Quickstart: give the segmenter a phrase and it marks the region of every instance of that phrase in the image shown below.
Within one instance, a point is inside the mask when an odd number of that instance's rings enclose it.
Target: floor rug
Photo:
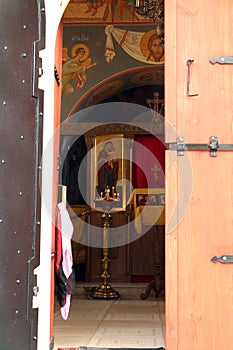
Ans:
[[[73,347],[59,348],[56,350],[166,350],[162,347],[156,348],[108,348],[86,347],[82,346],[80,347]]]

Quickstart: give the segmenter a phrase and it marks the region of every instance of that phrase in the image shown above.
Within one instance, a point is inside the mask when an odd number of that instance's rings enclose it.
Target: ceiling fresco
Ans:
[[[143,86],[164,86],[164,33],[163,18],[159,18],[156,23],[149,18],[139,14],[136,10],[134,0],[82,0],[71,0],[66,9],[63,20],[62,79],[62,89],[61,122],[71,117],[75,113],[86,108],[103,103],[112,99],[118,101],[124,100],[126,91],[139,88]],[[147,98],[153,98],[151,91]],[[157,0],[158,4],[163,4],[162,0]]]
[[[153,22],[152,18],[153,17],[152,8],[148,12],[148,16],[145,16],[141,10],[136,8],[136,1],[132,0],[70,0],[68,5],[64,14],[64,23],[108,23],[122,23],[133,22],[138,23]],[[157,23],[161,23],[163,20],[164,4],[164,0],[158,0],[156,4],[158,8],[158,15],[156,18]],[[143,1],[138,1],[139,6]]]
[[[154,86],[164,86],[164,65],[160,65],[152,68],[146,66],[144,67],[133,68],[133,69],[117,74],[103,81],[88,91],[76,104],[73,108],[70,114],[71,115],[79,110],[98,104],[117,96],[117,100],[120,102],[121,98],[124,99],[122,93],[131,89],[149,85]],[[153,96],[147,96],[147,98],[154,97]]]

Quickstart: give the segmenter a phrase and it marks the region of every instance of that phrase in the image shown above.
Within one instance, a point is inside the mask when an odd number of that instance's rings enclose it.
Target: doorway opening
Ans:
[[[134,186],[127,187],[127,208],[112,214],[113,218],[111,225],[117,230],[129,226],[135,230],[134,220],[136,209],[144,205],[143,200],[148,201],[150,213],[154,213],[155,200],[164,208],[164,171],[165,155],[163,114],[159,115],[160,120],[154,121],[154,109],[148,108],[147,101],[157,91],[163,100],[163,85],[159,86],[144,86],[130,89],[108,99],[98,106],[93,106],[83,119],[82,111],[70,119],[61,130],[61,156],[64,160],[60,180],[62,184],[66,188],[67,202],[73,221],[75,229],[80,230],[76,218],[81,213],[89,212],[83,219],[94,234],[97,226],[102,230],[103,226],[100,213],[96,209],[93,211],[86,195],[90,188],[91,168],[88,164],[87,151],[95,146],[95,137],[101,135],[105,141],[110,132],[112,139],[114,132],[118,135],[127,135],[127,138],[139,145],[141,137],[144,143],[153,151],[155,147],[159,147],[159,153],[155,156],[159,159],[160,169],[149,163],[148,168],[157,184],[162,190],[159,194],[151,188],[144,191],[148,184],[144,185],[140,183],[143,179],[137,179],[139,185],[133,197]],[[87,308],[106,308],[106,312],[115,312],[114,303],[122,309],[122,317],[131,310],[134,303],[139,306],[142,314],[147,313],[149,305],[159,318],[158,332],[161,332],[160,343],[156,345],[164,346],[164,289],[165,285],[164,276],[164,216],[157,225],[146,224],[142,232],[136,230],[136,235],[129,244],[111,246],[109,257],[109,263],[110,285],[118,291],[121,296],[120,300],[97,300],[91,297],[93,292],[101,283],[102,261],[102,248],[98,246],[89,246],[81,241],[72,241],[76,285],[74,299],[74,309],[71,302],[71,317],[81,317],[81,310]],[[109,107],[113,107],[123,99],[122,107],[128,114],[133,104],[133,109],[140,109],[136,121],[129,120],[124,123],[117,123],[117,119],[101,122],[100,113],[102,118],[106,111],[109,117]],[[60,346],[63,341],[67,347],[70,343],[66,334],[69,334],[69,327],[73,327],[72,322],[68,324],[67,331],[64,323],[61,337],[57,331],[61,325],[61,320],[58,307],[55,307],[55,317],[54,321],[55,343]],[[127,164],[126,176],[135,183],[135,175],[138,171],[142,173],[142,162],[137,170],[134,163],[138,160],[129,156]],[[142,152],[146,146],[137,150],[134,146],[131,150],[134,157]],[[89,341],[86,337],[85,342],[94,346],[93,342],[97,335],[94,331]],[[88,130],[80,135],[80,130],[84,130],[84,122],[89,123]],[[80,174],[80,166],[84,161],[85,175]],[[80,188],[77,181],[80,176],[84,179]],[[106,344],[110,340],[106,336],[104,346],[110,346],[114,343]],[[107,321],[104,317],[98,327],[102,327]],[[81,336],[82,332],[78,329],[76,342]],[[158,179],[161,169],[162,178]],[[151,345],[155,346],[151,337]],[[141,101],[142,111],[140,108],[139,101]],[[122,337],[121,341],[128,341]],[[157,313],[153,307],[157,308]],[[122,111],[118,112],[120,116]],[[142,342],[146,340],[141,338]]]
[[[55,308],[54,326],[55,344],[59,346],[73,346],[84,345],[108,347],[125,347],[134,343],[135,347],[156,347],[164,345],[164,229],[165,185],[164,181],[165,155],[164,128],[164,62],[150,53],[147,46],[141,47],[143,64],[112,45],[110,49],[117,53],[118,65],[110,64],[104,66],[101,78],[87,88],[92,78],[98,75],[97,70],[101,65],[97,58],[106,36],[100,36],[102,40],[95,40],[104,26],[108,42],[113,26],[106,25],[105,21],[125,29],[129,25],[135,25],[132,30],[146,32],[144,43],[152,42],[149,37],[155,36],[161,50],[163,43],[163,33],[161,34],[161,17],[155,31],[153,21],[139,16],[134,9],[125,8],[122,16],[120,9],[120,3],[114,2],[109,13],[105,12],[103,23],[97,26],[85,9],[86,3],[71,2],[72,11],[67,10],[64,16],[66,25],[63,45],[64,62],[72,57],[74,48],[82,67],[82,55],[86,55],[83,64],[90,64],[80,88],[80,78],[82,72],[66,85],[64,101],[74,101],[80,91],[80,96],[73,105],[71,112],[63,102],[61,110],[61,138],[60,151],[63,168],[60,174],[59,182],[65,189],[67,206],[74,225],[74,234],[79,236],[72,244],[76,285],[67,326],[62,322],[57,304]],[[120,174],[125,180],[113,186],[120,198],[120,203],[116,211],[112,213],[111,229],[115,230],[114,239],[108,253],[108,270],[110,277],[109,282],[120,294],[121,298],[105,300],[96,300],[93,296],[93,292],[101,283],[103,248],[97,241],[103,230],[102,214],[97,203],[98,199],[104,197],[103,190],[99,190],[98,171],[94,170],[99,152],[99,145],[103,146],[110,140],[115,142],[116,137],[125,140],[121,143],[125,159],[121,164]],[[140,319],[145,321],[144,338],[137,338],[136,334],[142,333],[135,323]],[[84,20],[79,18],[81,14],[86,16],[85,28],[91,26],[88,34],[84,35],[84,26],[78,25]],[[119,337],[128,321],[132,322],[124,336]],[[114,327],[116,331],[110,332],[111,319],[116,321]],[[83,230],[77,218],[81,215],[85,225]],[[80,7],[76,17],[72,19],[76,7]],[[86,331],[89,326],[89,337],[82,338]],[[97,8],[94,13],[101,16],[101,11]],[[159,320],[160,328],[156,328],[156,320]],[[91,327],[92,322],[97,326],[96,330]],[[120,327],[116,329],[116,323],[122,323]],[[156,334],[160,342],[154,342]],[[101,9],[108,8],[107,2]],[[58,332],[63,328],[61,338]],[[84,319],[89,319],[89,323],[85,324]],[[152,323],[145,323],[151,318]],[[96,317],[91,318],[92,311]],[[75,24],[80,27],[78,32]],[[133,10],[134,16],[129,16]],[[147,148],[147,154],[142,152]],[[86,242],[86,235],[90,241]],[[96,31],[93,36],[93,27]],[[121,338],[119,343],[116,338]]]

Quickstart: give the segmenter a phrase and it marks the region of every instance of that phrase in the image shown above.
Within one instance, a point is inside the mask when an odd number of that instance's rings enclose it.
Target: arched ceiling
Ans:
[[[139,67],[120,72],[104,80],[86,92],[73,108],[70,114],[70,116],[86,108],[109,101],[114,96],[120,96],[124,92],[128,90],[140,87],[147,86],[158,86],[163,87],[164,83],[164,64],[153,66],[154,67],[148,66]],[[153,95],[149,96],[146,98],[153,98]],[[125,102],[124,100],[121,102]]]

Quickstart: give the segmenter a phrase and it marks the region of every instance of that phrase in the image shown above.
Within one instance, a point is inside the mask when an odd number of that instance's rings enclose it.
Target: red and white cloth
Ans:
[[[56,274],[58,283],[60,277],[60,281],[63,285],[63,291],[65,296],[65,300],[60,303],[61,307],[61,314],[63,319],[67,320],[70,308],[71,292],[68,287],[68,282],[73,272],[73,260],[71,242],[72,237],[73,233],[73,225],[70,218],[69,214],[64,203],[62,202],[57,204],[56,213],[57,220],[56,225],[56,238],[55,236],[56,243],[56,247],[55,270]],[[68,281],[64,281],[64,278],[61,278],[61,271],[58,270],[62,267],[62,272],[67,280]],[[64,291],[64,284],[67,288],[65,292]]]

